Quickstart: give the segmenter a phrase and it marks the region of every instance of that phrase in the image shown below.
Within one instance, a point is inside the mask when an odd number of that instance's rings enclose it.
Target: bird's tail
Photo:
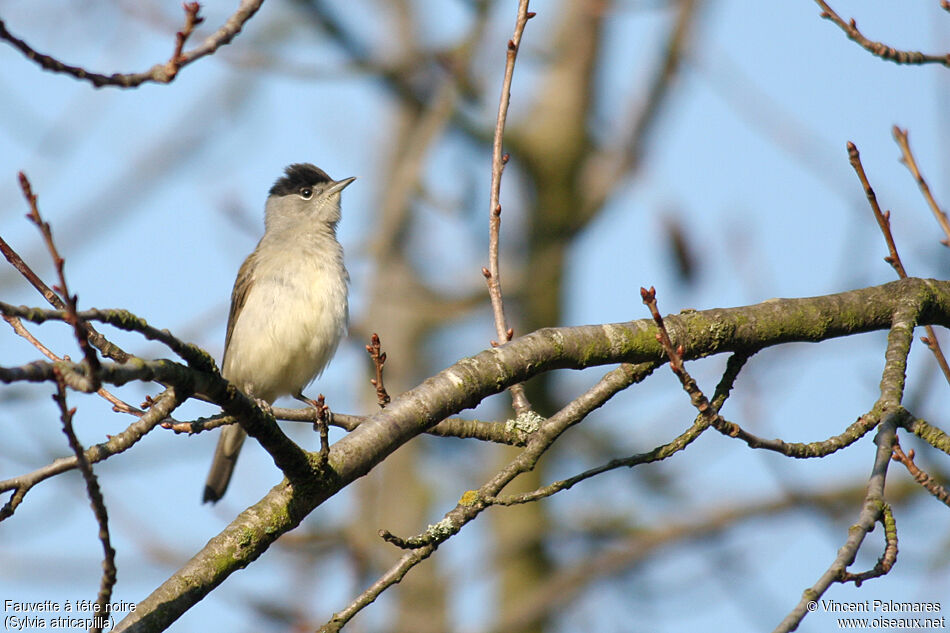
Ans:
[[[219,438],[213,460],[207,478],[202,501],[216,503],[224,494],[228,486],[241,448],[246,437],[246,433],[239,424],[231,424],[223,428]]]

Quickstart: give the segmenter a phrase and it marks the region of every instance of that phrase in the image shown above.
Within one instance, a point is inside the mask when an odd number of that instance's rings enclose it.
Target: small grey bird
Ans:
[[[271,403],[280,396],[289,395],[302,399],[302,390],[320,375],[334,354],[347,327],[348,315],[347,286],[349,279],[343,260],[343,249],[336,236],[337,225],[341,218],[341,192],[355,177],[334,181],[325,172],[311,164],[291,164],[270,189],[265,212],[265,234],[239,270],[232,293],[221,375],[252,397]],[[237,423],[222,429],[205,487],[203,501],[217,502],[226,490],[246,434]]]

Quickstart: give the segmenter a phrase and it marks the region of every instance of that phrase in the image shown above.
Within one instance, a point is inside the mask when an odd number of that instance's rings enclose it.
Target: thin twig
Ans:
[[[842,582],[853,581],[858,585],[864,580],[886,574],[896,561],[897,547],[896,527],[889,507],[883,501],[884,478],[891,453],[898,418],[902,416],[902,411],[891,413],[876,438],[878,445],[874,467],[858,524],[849,531],[849,539],[830,568],[815,587],[826,587],[833,581]],[[657,338],[669,358],[671,367],[701,415],[712,423],[721,423],[722,419],[710,405],[694,381],[685,370],[682,362],[683,346],[674,347],[656,305],[655,289],[640,289],[643,302],[648,306],[658,328]],[[852,563],[865,536],[879,520],[884,523],[887,536],[887,548],[878,563],[872,570],[856,574],[847,571],[847,567]],[[894,316],[888,351],[908,352],[913,336],[913,328],[902,312]],[[889,361],[882,384],[882,400],[894,399],[900,404],[899,393],[890,393],[892,386],[888,380],[889,373],[906,365],[906,355],[893,359],[889,353]],[[815,598],[806,590],[807,602],[800,603],[777,627],[776,631],[789,631],[794,629],[807,611],[807,604]],[[823,590],[814,588],[810,591],[820,594]],[[869,199],[874,199],[868,184]]]
[[[126,451],[171,414],[186,398],[178,396],[175,389],[169,388],[155,399],[150,409],[120,433],[112,436],[105,442],[91,446],[85,450],[84,455],[89,464],[103,461],[116,454]],[[0,522],[13,514],[29,490],[39,483],[49,478],[78,467],[78,457],[72,456],[55,459],[52,463],[29,473],[5,480],[0,482],[0,492],[13,491],[13,495],[0,509]]]
[[[407,538],[400,538],[384,530],[379,533],[387,541],[407,550],[404,556],[344,609],[337,613],[318,631],[325,633],[338,631],[358,612],[373,601],[384,591],[402,579],[408,571],[433,553],[437,547],[450,538],[491,505],[491,501],[499,491],[519,475],[534,468],[538,460],[566,429],[582,420],[591,412],[605,403],[616,393],[649,375],[656,364],[645,363],[640,365],[624,364],[609,372],[593,387],[542,423],[537,432],[533,433],[525,449],[479,489],[465,492],[455,508],[445,514],[444,518],[421,534]]]
[[[66,305],[60,298],[26,263],[1,236],[0,238],[0,251],[12,266],[17,269],[32,286],[56,309],[66,311]],[[132,356],[109,341],[100,333],[87,323],[87,327],[89,331],[89,341],[107,357],[121,363],[127,362]]]
[[[529,492],[491,498],[489,502],[496,505],[514,505],[532,502],[571,488],[582,481],[606,472],[623,467],[630,468],[640,465],[663,460],[684,449],[703,433],[711,424],[706,416],[698,415],[691,426],[671,441],[646,452],[623,458],[615,459],[566,479],[557,481]],[[742,368],[751,355],[743,353],[730,355],[726,369],[718,385],[712,403],[713,409],[718,413],[725,402]]]
[[[448,418],[428,429],[425,433],[439,437],[449,437],[461,439],[475,439],[488,442],[515,446],[524,446],[527,441],[526,434],[511,425],[510,421],[484,421],[476,419]],[[167,419],[161,426],[176,433],[195,434],[238,422],[233,416],[223,415],[215,416],[186,421]],[[316,412],[312,407],[300,408],[290,408],[274,407],[272,411],[276,419],[283,421],[298,422],[313,424],[316,420]],[[328,424],[352,432],[369,417],[334,412]]]
[[[504,311],[499,262],[500,225],[501,221],[500,189],[503,170],[508,160],[508,154],[503,154],[503,137],[509,104],[514,67],[526,23],[535,14],[528,11],[529,0],[519,0],[519,4],[513,37],[508,41],[505,71],[493,139],[489,226],[489,267],[481,269],[487,282],[499,344],[510,341],[513,336],[513,330],[508,326]],[[529,411],[531,407],[524,393],[523,385],[517,384],[510,387],[514,409],[519,414]]]
[[[892,129],[893,136],[902,152],[901,162],[906,166],[917,183],[927,203],[946,236],[947,237],[940,242],[946,246],[950,246],[950,219],[937,203],[926,181],[922,175],[909,145],[908,132],[895,125]]]
[[[921,337],[920,339],[932,352],[946,380],[950,383],[950,367],[939,343],[934,328],[930,325],[924,326],[928,336]]]
[[[18,317],[10,316],[3,314],[2,318],[10,324],[16,334],[27,340],[44,355],[51,360],[58,361],[68,360],[68,357],[62,358],[58,356],[37,339],[27,330]],[[109,402],[113,404],[113,411],[126,413],[138,416],[143,414],[143,410],[136,407],[120,399],[103,387],[101,387],[96,393]]]
[[[319,455],[321,464],[326,465],[329,457],[329,420],[333,417],[329,409],[325,402],[325,396],[319,393],[315,404],[317,419],[313,426],[318,432],[320,440],[320,448]]]
[[[655,288],[651,286],[649,290],[641,287],[640,292],[643,303],[647,306],[658,328],[656,338],[663,348],[670,361],[670,367],[689,396],[692,403],[699,413],[703,417],[711,424],[719,417],[695,381],[685,369],[682,358],[684,352],[682,344],[674,350],[672,342],[662,317],[658,311]]]
[[[338,612],[334,613],[330,620],[318,629],[318,633],[336,633],[360,611],[374,601],[384,591],[395,584],[399,583],[411,569],[430,556],[436,550],[437,545],[431,543],[424,547],[408,551],[401,557],[399,561],[383,574],[369,587],[346,607]]]
[[[875,439],[877,446],[874,464],[860,513],[857,520],[848,531],[848,536],[844,544],[838,551],[834,561],[814,585],[803,592],[801,600],[773,631],[773,633],[787,633],[795,630],[810,611],[809,606],[820,599],[834,582],[858,581],[860,574],[852,574],[846,570],[854,561],[865,537],[879,521],[884,523],[888,545],[882,560],[889,559],[889,565],[893,564],[892,556],[896,558],[896,529],[893,523],[893,517],[886,523],[885,515],[890,511],[883,499],[885,479],[895,437],[895,415],[882,422],[881,428]]]
[[[93,347],[89,342],[89,331],[86,322],[77,315],[77,296],[70,294],[65,276],[64,266],[65,262],[55,245],[50,225],[41,218],[37,202],[37,196],[33,193],[31,185],[26,175],[21,171],[18,175],[22,191],[30,207],[30,211],[27,216],[40,230],[55,266],[60,284],[58,288],[54,286],[53,290],[58,291],[65,305],[66,316],[65,321],[73,327],[76,340],[83,354],[88,373],[92,386],[91,391],[98,391],[101,387],[98,375],[100,368],[99,359]]]
[[[206,352],[196,345],[180,341],[166,329],[158,329],[152,326],[145,320],[126,310],[120,309],[92,309],[80,311],[76,315],[90,328],[89,321],[105,323],[126,331],[137,332],[143,335],[146,339],[160,342],[182,358],[192,368],[213,373],[218,373],[214,359]],[[67,321],[67,314],[65,310],[46,310],[13,305],[0,301],[0,313],[21,318],[40,325],[48,320]],[[120,363],[127,363],[135,357],[123,352],[124,358]],[[108,345],[113,345],[102,337],[98,335]]]
[[[387,356],[385,352],[381,351],[381,343],[378,334],[374,332],[372,335],[370,344],[365,346],[366,350],[373,362],[375,371],[375,377],[369,381],[376,387],[377,401],[380,408],[384,408],[392,400],[386,390],[383,379],[383,370]]]
[[[201,58],[212,54],[219,48],[230,43],[263,4],[264,0],[241,0],[239,7],[214,34],[209,37],[200,45],[187,52],[182,52],[181,48],[193,29],[202,20],[197,15],[198,6],[195,2],[184,5],[186,16],[185,24],[182,30],[176,34],[176,43],[174,55],[169,61],[157,64],[147,71],[138,73],[116,73],[109,75],[92,72],[80,67],[66,64],[51,56],[38,52],[23,40],[13,35],[6,27],[4,22],[0,19],[0,40],[5,40],[45,70],[69,75],[77,79],[88,81],[96,87],[111,86],[125,88],[133,88],[147,82],[167,84],[174,80],[181,68]]]
[[[66,305],[58,295],[43,281],[2,237],[0,237],[0,250],[9,263],[21,273],[26,279],[47,301],[51,305],[56,309],[65,311]],[[125,358],[117,361],[124,362]]]
[[[325,395],[319,394],[316,400],[311,399],[305,396],[301,392],[293,396],[298,400],[307,404],[311,407],[313,419],[313,430],[318,432],[320,440],[320,449],[318,453],[321,465],[326,465],[329,457],[329,429],[333,416],[325,402]],[[271,415],[274,411],[269,407]]]
[[[870,184],[860,159],[860,154],[854,143],[849,141],[847,147],[850,162],[858,177],[876,219],[884,237],[890,254],[884,258],[895,270],[901,279],[907,278],[907,274],[900,259],[890,227],[890,211],[882,212],[873,189]]]
[[[872,412],[858,418],[841,433],[822,440],[807,443],[795,442],[786,442],[780,439],[765,439],[748,432],[735,423],[720,417],[714,424],[715,428],[724,435],[742,440],[751,448],[770,450],[791,457],[800,459],[825,457],[856,442],[877,426],[880,418]]]
[[[741,430],[734,435],[728,431],[738,426],[718,416],[711,423],[707,416],[698,415],[691,426],[671,441],[646,452],[612,460],[571,477],[550,484],[529,492],[492,499],[493,503],[500,505],[513,505],[532,502],[570,488],[583,481],[599,474],[620,468],[629,468],[640,465],[664,460],[674,453],[683,450],[703,433],[711,425],[723,434],[743,440],[752,448],[771,450],[795,458],[823,457],[854,443],[877,425],[878,417],[864,416],[851,425],[841,434],[822,441],[807,443],[787,443],[779,439],[765,440]],[[717,412],[719,407],[714,401],[713,407]]]
[[[176,33],[176,42],[173,54],[166,64],[166,70],[170,78],[174,78],[178,72],[184,59],[183,54],[183,47],[187,40],[193,32],[195,27],[203,22],[204,18],[199,16],[200,6],[199,2],[187,2],[182,5],[186,15],[184,28]]]
[[[879,206],[874,192],[867,177],[860,159],[860,154],[854,143],[849,141],[847,145],[849,160],[859,178],[888,247],[889,254],[885,259],[895,270],[901,280],[908,277],[899,255],[890,227],[890,211],[882,212]],[[927,336],[921,339],[931,350],[946,380],[950,384],[950,365],[942,352],[934,328],[930,325],[925,325]],[[907,139],[906,132],[901,135],[898,127],[894,126],[894,134],[903,149],[906,145],[905,162],[920,184],[923,180],[916,168],[916,163],[906,143]],[[924,181],[922,188],[927,186]],[[904,144],[900,143],[903,137]]]
[[[896,562],[898,551],[898,542],[896,524],[890,504],[880,502],[880,516],[879,520],[884,527],[885,535],[885,550],[873,568],[864,572],[855,573],[844,571],[840,574],[839,583],[852,582],[859,588],[864,581],[886,575]]]
[[[56,308],[61,310],[62,314],[36,310],[20,309],[0,302],[0,311],[9,316],[19,316],[40,324],[45,319],[60,319],[72,325],[87,364],[92,386],[98,387],[99,360],[92,347],[100,349],[103,354],[120,362],[127,362],[131,356],[107,340],[88,323],[90,319],[103,321],[125,330],[138,331],[151,340],[160,340],[186,360],[191,367],[217,372],[214,361],[208,354],[193,344],[183,343],[166,330],[158,330],[148,325],[145,321],[124,310],[94,310],[77,313],[77,296],[69,294],[64,273],[64,261],[55,245],[49,223],[43,221],[38,209],[37,198],[27,177],[23,172],[18,172],[19,182],[30,209],[26,217],[39,228],[52,258],[60,281],[60,286],[50,289],[5,241],[0,238],[0,250],[11,264]]]
[[[851,40],[857,43],[872,54],[885,60],[900,64],[912,64],[916,65],[934,63],[950,66],[950,54],[938,55],[925,54],[921,52],[899,50],[879,42],[868,39],[858,30],[856,22],[853,18],[846,22],[823,0],[814,0],[822,9],[821,17],[832,21],[842,29]]]
[[[88,496],[99,527],[98,535],[103,547],[104,555],[102,566],[103,572],[97,597],[95,613],[106,615],[116,578],[115,551],[111,544],[108,522],[108,515],[100,487],[91,465],[73,429],[72,420],[76,410],[67,406],[65,383],[58,376],[56,393],[53,398],[60,410],[64,433],[76,458],[77,465],[85,482]],[[99,619],[90,630],[94,633],[100,633],[104,627]]]
[[[937,499],[946,505],[950,506],[950,492],[943,486],[935,480],[929,474],[922,470],[914,463],[915,451],[912,449],[905,454],[900,447],[899,442],[895,442],[892,459],[903,464],[918,483]]]
[[[670,366],[690,398],[693,405],[704,419],[721,433],[730,437],[742,439],[750,448],[760,448],[775,451],[791,457],[800,458],[824,457],[857,441],[878,424],[879,416],[870,414],[859,418],[840,434],[824,440],[810,443],[787,443],[780,439],[769,440],[758,437],[746,431],[736,424],[727,420],[718,414],[719,407],[710,404],[694,380],[686,370],[682,361],[683,349],[681,345],[674,349],[672,342],[656,303],[655,288],[648,289],[641,288],[641,296],[648,307],[658,328],[657,338],[670,360]]]

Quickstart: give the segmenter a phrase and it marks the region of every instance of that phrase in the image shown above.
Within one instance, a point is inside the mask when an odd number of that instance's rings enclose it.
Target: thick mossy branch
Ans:
[[[929,444],[945,453],[950,454],[950,437],[945,432],[938,428],[921,419],[908,420],[903,427]]]
[[[255,559],[282,533],[296,526],[309,512],[346,485],[365,474],[408,440],[463,409],[474,407],[485,398],[540,373],[561,368],[582,368],[601,364],[664,362],[665,356],[655,337],[657,331],[652,319],[615,324],[543,329],[460,361],[398,397],[331,447],[328,470],[305,482],[281,483],[204,548],[194,559],[218,561],[213,569],[189,564],[144,601],[120,624],[119,630],[142,631],[163,629],[232,573]],[[906,278],[889,284],[822,297],[772,300],[741,308],[720,309],[670,316],[665,319],[674,345],[682,345],[685,360],[726,352],[748,352],[788,342],[813,342],[865,332],[891,329],[898,313],[904,323],[950,325],[950,282]],[[180,379],[224,406],[227,412],[240,416],[253,405],[231,388],[225,393],[221,379],[168,361],[140,362],[118,366],[103,365],[101,381],[158,380],[177,385]],[[50,363],[37,363],[22,368],[0,368],[0,380],[50,380],[52,373]],[[299,449],[285,438],[294,454],[289,461],[300,460]],[[185,579],[190,583],[187,589],[173,589]],[[241,532],[246,539],[223,538]],[[283,442],[271,440],[270,451]],[[891,391],[901,387],[888,380]],[[74,366],[72,372],[81,374],[81,368]]]

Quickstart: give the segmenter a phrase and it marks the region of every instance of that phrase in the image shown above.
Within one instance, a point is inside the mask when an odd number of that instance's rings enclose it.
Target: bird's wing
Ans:
[[[245,305],[248,295],[253,284],[254,270],[257,265],[257,250],[255,249],[245,260],[239,270],[232,292],[230,309],[227,327],[224,356],[222,359],[222,368],[227,356],[227,352],[231,339],[237,316]]]

